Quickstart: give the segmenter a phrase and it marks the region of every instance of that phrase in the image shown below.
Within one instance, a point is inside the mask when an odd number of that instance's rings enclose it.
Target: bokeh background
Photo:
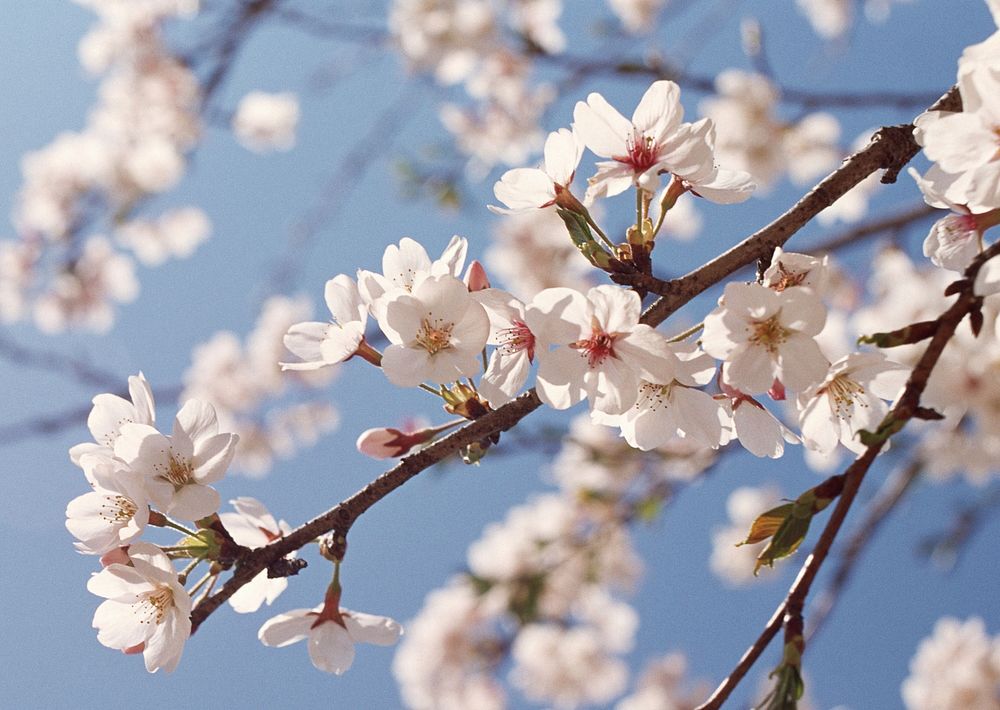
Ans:
[[[155,388],[178,384],[196,346],[220,330],[248,333],[303,220],[320,216],[315,235],[295,250],[292,273],[280,290],[311,297],[321,318],[323,283],[337,273],[379,266],[384,245],[410,235],[437,254],[454,232],[469,237],[471,255],[481,257],[500,218],[485,210],[496,175],[462,186],[461,208],[445,211],[433,199],[404,197],[396,164],[446,140],[435,107],[449,92],[410,75],[392,50],[321,38],[283,23],[267,23],[245,44],[216,103],[226,110],[249,90],[296,91],[303,105],[297,145],[289,152],[260,156],[242,148],[222,121],[212,121],[181,186],[157,204],[198,204],[213,220],[213,237],[191,258],[140,272],[142,295],[119,310],[115,328],[105,335],[42,336],[29,325],[5,326],[5,336],[27,348],[70,355],[125,377],[142,369]],[[0,356],[1,486],[0,547],[0,705],[7,707],[304,707],[391,708],[401,705],[390,668],[393,649],[361,647],[351,672],[334,678],[314,670],[302,645],[280,650],[264,648],[255,636],[268,611],[245,617],[223,608],[188,642],[180,668],[173,674],[146,675],[140,660],[99,646],[89,623],[98,601],[84,587],[96,560],[76,554],[63,524],[65,503],[85,490],[84,480],[65,454],[70,445],[89,439],[84,420],[49,434],[25,434],[21,423],[83,407],[98,390],[51,366],[18,364]],[[888,708],[901,706],[899,687],[918,643],[941,615],[983,616],[990,631],[1000,630],[998,516],[987,516],[947,571],[918,553],[922,539],[946,529],[959,509],[983,494],[964,483],[920,484],[880,531],[830,622],[805,656],[809,693],[819,707]],[[707,11],[679,13],[653,36],[665,49],[686,53],[691,70],[708,76],[728,67],[749,67],[739,43],[741,17],[759,17],[774,73],[785,86],[866,91],[891,90],[941,93],[952,84],[960,50],[994,31],[988,12],[980,0],[916,1],[897,5],[885,25],[859,21],[843,44],[821,42],[789,0],[703,3]],[[729,589],[708,571],[712,531],[726,521],[725,498],[734,487],[775,482],[789,495],[819,482],[795,446],[777,463],[733,451],[707,479],[684,490],[661,519],[634,529],[648,571],[633,601],[643,620],[630,661],[636,670],[648,659],[674,649],[687,653],[690,676],[716,682],[728,672],[782,598],[803,554],[747,589]],[[466,546],[510,507],[549,487],[545,455],[510,447],[473,468],[453,463],[424,473],[365,515],[352,530],[344,577],[344,605],[406,621],[418,611],[426,594],[463,568]],[[0,152],[0,214],[9,214],[20,183],[19,157],[46,144],[61,130],[81,128],[96,85],[79,67],[75,45],[94,20],[92,13],[66,0],[0,4]],[[354,361],[327,390],[342,418],[339,429],[258,479],[232,474],[218,486],[224,498],[253,495],[295,526],[360,488],[384,468],[354,451],[354,440],[365,427],[397,424],[407,415],[439,416],[434,400],[419,391],[398,391]],[[699,205],[706,224],[696,241],[661,245],[655,256],[660,274],[678,274],[726,248],[785,210],[801,192],[784,183],[766,198],[727,208]],[[551,108],[546,129],[569,125],[573,102],[595,89],[627,113],[645,89],[644,79],[588,78]],[[602,2],[570,0],[561,23],[575,52],[583,54],[604,47],[594,28],[612,20]],[[312,563],[277,602],[273,612],[316,604],[329,576],[324,563],[311,554]],[[908,122],[913,112],[881,107],[840,113],[846,140],[876,125]],[[873,199],[870,215],[919,200],[914,185],[905,177]],[[345,1],[342,15],[376,27],[385,22],[383,2]],[[740,689],[736,706],[749,701],[763,674],[777,663],[777,644]],[[846,270],[863,279],[874,247],[865,245],[843,255]],[[804,249],[836,231],[811,224],[788,247]],[[522,426],[567,425],[568,416],[539,411]],[[871,475],[860,497],[866,501],[890,469],[889,460]],[[696,301],[680,318],[692,322],[711,306],[714,293]],[[610,203],[608,222],[628,220],[629,204]],[[160,400],[157,418],[170,422],[176,402]],[[684,90],[682,97],[691,116],[701,95]],[[919,250],[919,228],[901,242]]]

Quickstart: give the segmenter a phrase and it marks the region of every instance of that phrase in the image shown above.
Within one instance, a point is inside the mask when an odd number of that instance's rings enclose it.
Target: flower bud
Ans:
[[[484,290],[491,287],[490,281],[482,264],[477,260],[473,260],[469,265],[463,280],[470,292],[474,292]]]
[[[376,459],[394,458],[406,455],[413,447],[430,441],[438,431],[434,429],[424,429],[413,432],[404,432],[394,428],[373,428],[365,431],[357,438],[356,446],[359,452]]]

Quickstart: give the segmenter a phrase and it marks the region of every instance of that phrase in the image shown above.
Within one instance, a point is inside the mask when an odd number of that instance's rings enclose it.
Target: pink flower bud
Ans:
[[[477,260],[473,260],[469,265],[464,278],[464,282],[470,292],[480,291],[491,287],[489,279],[482,264]]]
[[[373,428],[365,431],[360,435],[356,443],[358,451],[370,457],[377,459],[395,458],[405,455],[415,446],[427,442],[438,432],[434,429],[425,429],[413,432],[404,432],[394,428]]]

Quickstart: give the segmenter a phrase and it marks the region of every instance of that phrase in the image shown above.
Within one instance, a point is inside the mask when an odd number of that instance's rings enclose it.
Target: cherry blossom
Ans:
[[[384,319],[387,333],[392,343],[383,354],[382,367],[388,379],[399,386],[416,386],[425,380],[440,384],[475,375],[481,367],[478,358],[489,336],[489,319],[483,307],[471,297],[464,283],[450,275],[426,277],[414,287],[412,294],[400,294],[387,302]]]
[[[713,158],[714,128],[710,120],[703,119],[694,124],[682,123],[683,109],[679,100],[680,88],[673,82],[662,80],[653,83],[644,95],[630,120],[626,119],[599,94],[591,92],[586,102],[578,102],[574,111],[575,128],[585,145],[598,156],[612,159],[598,164],[598,171],[589,181],[586,201],[590,202],[599,197],[616,195],[635,185],[650,192],[658,190],[661,173],[672,173],[698,194],[716,202],[738,202],[748,198],[753,188],[753,182],[746,173],[718,169]]]
[[[718,448],[725,439],[723,429],[729,419],[720,402],[698,387],[709,383],[715,375],[715,364],[711,357],[692,348],[673,348],[679,356],[675,378],[669,383],[663,384],[641,381],[636,403],[621,415],[611,416],[594,412],[595,420],[607,425],[620,427],[622,435],[631,446],[646,451],[665,445],[675,437],[689,437],[707,447]]]
[[[783,454],[785,443],[797,444],[800,440],[756,399],[726,384],[724,378],[720,378],[720,387],[725,395],[723,403],[730,413],[732,428],[723,432],[726,438],[723,443],[737,439],[744,448],[756,457],[780,458]]]
[[[221,513],[219,517],[224,527],[236,543],[252,549],[262,547],[291,532],[291,527],[284,521],[277,521],[261,502],[251,497],[242,497],[229,501],[237,511]],[[262,570],[259,574],[235,592],[228,600],[235,612],[242,613],[254,613],[265,601],[269,606],[287,587],[288,581],[285,577],[269,578],[266,570]]]
[[[192,605],[191,598],[180,583],[168,557],[156,546],[141,542],[132,544],[128,550],[129,564],[113,563],[91,577],[86,586],[90,592],[105,599],[96,610],[92,626],[98,630],[98,641],[106,646],[127,651],[141,646],[147,671],[152,673],[162,668],[168,673],[173,671],[179,663],[184,645],[191,632],[190,612]]]
[[[219,494],[208,485],[222,478],[235,453],[238,436],[228,433],[218,434],[218,423],[214,408],[208,403],[198,400],[189,400],[176,415],[171,437],[165,436],[149,425],[134,423],[124,425],[115,444],[115,456],[125,461],[135,473],[144,477],[149,498],[162,512],[175,515],[187,520],[197,520],[215,512],[219,506]]]
[[[278,615],[264,623],[257,636],[264,645],[272,647],[283,647],[307,638],[309,655],[314,666],[319,670],[340,676],[352,666],[355,655],[354,644],[367,643],[384,646],[394,645],[403,633],[402,627],[392,619],[323,604],[312,609],[298,609]]]
[[[299,117],[299,103],[295,94],[286,92],[273,94],[257,91],[253,91],[244,96],[239,102],[232,120],[233,131],[242,145],[258,153],[276,150],[287,151],[295,145],[295,132]]]
[[[368,305],[363,301],[356,283],[348,276],[341,274],[326,282],[325,301],[333,317],[331,323],[305,322],[293,325],[284,337],[285,346],[304,361],[299,363],[279,363],[283,370],[312,370],[342,362],[356,354],[363,343],[368,316]]]
[[[537,349],[546,349],[547,345],[538,341],[529,324],[532,319],[527,314],[527,306],[508,293],[498,289],[487,289],[476,293],[474,297],[485,309],[490,321],[490,335],[487,342],[495,347],[479,385],[480,391],[495,405],[503,404],[515,395],[524,386]]]
[[[113,394],[106,393],[95,396],[92,401],[94,405],[88,417],[87,425],[96,443],[82,443],[70,448],[70,457],[74,464],[80,465],[80,459],[83,454],[103,454],[107,457],[113,456],[114,445],[120,434],[122,425],[133,423],[151,425],[155,424],[155,409],[152,391],[142,372],[128,378],[128,385],[131,402]]]
[[[66,528],[80,541],[74,544],[78,551],[89,554],[102,554],[114,548],[127,545],[137,539],[142,533],[148,521],[149,511],[142,479],[116,461],[101,455],[91,453],[81,455],[79,462],[94,490],[71,500],[66,509]]]
[[[789,289],[779,293],[758,284],[729,283],[717,308],[705,318],[701,344],[707,353],[727,363],[724,374],[725,383],[747,394],[767,392],[776,378],[793,391],[800,391],[821,379],[829,365],[813,337],[821,331],[825,322],[826,308],[811,290],[803,288]]]
[[[539,362],[537,391],[543,402],[557,409],[566,409],[588,397],[591,408],[609,414],[620,414],[636,402],[640,378],[652,382],[671,382],[674,378],[677,358],[664,337],[647,325],[639,323],[641,304],[636,293],[614,286],[598,286],[589,290],[586,295],[564,288],[547,289],[536,296],[532,303],[541,317],[531,327],[539,340],[557,345],[554,351],[536,351]]]
[[[545,144],[543,169],[521,168],[507,171],[494,186],[494,192],[498,200],[507,205],[507,209],[490,206],[492,211],[502,214],[524,211],[560,204],[571,208],[577,205],[574,197],[568,192],[583,151],[583,145],[574,130],[561,129],[556,132],[550,133]]]
[[[838,441],[851,451],[860,454],[866,449],[856,435],[861,430],[874,430],[888,411],[888,407],[883,400],[891,400],[900,392],[909,373],[906,367],[890,361],[881,353],[852,353],[832,364],[829,372],[823,382],[807,389],[798,396],[803,441],[806,446],[822,453],[832,452]]]
[[[995,707],[1000,686],[1000,637],[987,634],[983,620],[975,617],[963,622],[953,617],[944,617],[935,624],[933,635],[921,641],[916,654],[910,662],[910,674],[902,683],[901,694],[908,710],[961,710],[967,708],[985,709]]]

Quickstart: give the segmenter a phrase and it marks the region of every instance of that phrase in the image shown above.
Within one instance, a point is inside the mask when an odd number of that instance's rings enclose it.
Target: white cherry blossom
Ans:
[[[353,663],[356,643],[367,643],[384,646],[395,645],[404,630],[394,619],[341,608],[325,608],[330,605],[320,605],[313,609],[298,609],[278,615],[264,623],[258,633],[258,638],[264,645],[272,647],[283,647],[307,638],[309,655],[314,666],[319,670],[341,676]]]
[[[145,477],[146,487],[150,500],[166,514],[173,514],[186,520],[197,520],[218,511],[220,494],[208,485],[222,478],[235,453],[239,436],[227,433],[218,434],[218,423],[214,408],[202,400],[189,400],[176,415],[171,437],[165,436],[149,425],[135,423],[124,425],[115,444],[115,456],[126,462],[136,474]]]
[[[151,673],[161,669],[171,673],[178,664],[191,629],[190,615],[192,604],[191,598],[180,583],[168,557],[156,546],[146,543],[133,543],[128,550],[129,564],[113,563],[89,579],[87,587],[90,592],[105,599],[95,612],[92,626],[98,630],[98,641],[108,647],[125,651],[142,648],[146,669]]]
[[[261,153],[276,150],[287,151],[295,145],[295,133],[299,118],[299,100],[293,92],[271,93],[254,91],[245,95],[239,102],[232,120],[233,131],[240,143],[249,149]]]
[[[720,387],[726,396],[723,402],[730,414],[732,424],[730,430],[724,430],[724,435],[729,436],[728,440],[738,439],[741,445],[753,455],[761,458],[765,457],[777,459],[783,455],[785,443],[797,444],[800,440],[768,410],[754,398],[727,385],[721,378]]]
[[[94,489],[70,501],[66,510],[66,527],[78,540],[75,546],[78,551],[89,554],[102,554],[112,549],[129,544],[141,535],[148,521],[149,511],[142,479],[120,463],[99,454],[83,454],[79,462]]]
[[[712,201],[725,203],[741,201],[749,197],[754,185],[747,173],[719,169],[714,162],[714,128],[711,120],[703,119],[694,124],[682,123],[683,109],[679,100],[680,89],[674,82],[663,80],[653,83],[643,96],[630,121],[613,108],[600,94],[591,93],[586,102],[578,102],[574,111],[575,128],[585,145],[598,156],[612,159],[598,164],[598,171],[589,181],[586,201],[590,202],[599,197],[616,195],[635,185],[652,193],[659,188],[661,174],[672,173],[696,193]]]
[[[88,417],[87,425],[96,443],[82,443],[71,447],[69,454],[74,464],[80,465],[80,458],[84,453],[96,454],[101,453],[109,457],[113,456],[113,448],[120,434],[121,427],[130,423],[155,425],[155,409],[152,391],[142,372],[136,375],[128,377],[128,385],[131,402],[111,393],[99,394],[92,399],[93,407]]]
[[[715,363],[712,358],[692,348],[673,348],[679,355],[675,378],[668,384],[652,383],[644,380],[640,382],[638,398],[635,404],[621,415],[611,416],[594,413],[595,420],[607,425],[620,427],[623,438],[633,447],[646,451],[665,445],[676,437],[688,437],[707,447],[716,448],[727,438],[723,431],[729,420],[722,403],[698,387],[708,384],[715,375]]]
[[[474,297],[485,309],[490,321],[490,335],[487,342],[495,346],[478,389],[495,405],[503,404],[510,399],[523,387],[535,356],[536,348],[544,349],[548,346],[539,342],[530,327],[525,305],[505,291],[491,288],[476,292]]]
[[[803,445],[824,454],[832,452],[839,441],[848,449],[859,454],[866,449],[856,435],[861,430],[873,431],[888,412],[888,407],[883,400],[890,400],[898,395],[909,374],[908,369],[887,359],[883,353],[851,353],[831,365],[829,372],[823,382],[802,392],[798,398]]]
[[[576,201],[568,192],[583,151],[583,145],[574,130],[564,128],[549,134],[544,146],[544,163],[542,168],[517,168],[506,172],[494,186],[494,193],[497,199],[506,205],[506,209],[489,205],[491,211],[501,214],[513,213],[547,207],[560,203],[561,197]]]
[[[325,288],[325,301],[333,317],[330,323],[306,322],[294,324],[284,336],[284,343],[288,350],[301,358],[303,362],[293,363],[279,362],[282,370],[308,371],[343,362],[356,354],[363,341],[368,318],[368,306],[362,298],[356,283],[347,275],[341,274],[327,281]]]
[[[707,353],[728,363],[724,373],[724,382],[750,395],[768,391],[776,379],[793,391],[800,391],[822,379],[829,365],[814,338],[823,328],[827,311],[817,296],[808,288],[792,288],[779,293],[758,284],[729,283],[717,308],[706,317],[701,343]]]
[[[936,622],[933,635],[922,640],[910,664],[910,674],[902,683],[901,692],[903,700],[908,710],[988,710],[996,707],[1000,685],[1000,636],[992,636],[987,633],[982,619],[974,617],[963,622],[953,617],[945,617]]]
[[[383,354],[382,367],[388,379],[394,384],[405,387],[416,386],[425,381],[443,384],[474,375],[480,370],[479,356],[489,336],[489,319],[484,309],[469,293],[464,283],[450,275],[427,277],[414,286],[412,294],[403,293],[388,301],[385,308],[385,330],[392,343]]]
[[[533,305],[541,317],[531,323],[532,330],[540,340],[560,346],[551,351],[536,350],[539,361],[537,380],[538,393],[543,402],[557,409],[566,409],[588,397],[592,409],[609,414],[620,414],[636,402],[641,378],[653,382],[673,382],[677,358],[664,337],[649,326],[638,322],[642,303],[635,292],[614,286],[597,286],[584,294],[565,288],[548,289],[536,295]]]

